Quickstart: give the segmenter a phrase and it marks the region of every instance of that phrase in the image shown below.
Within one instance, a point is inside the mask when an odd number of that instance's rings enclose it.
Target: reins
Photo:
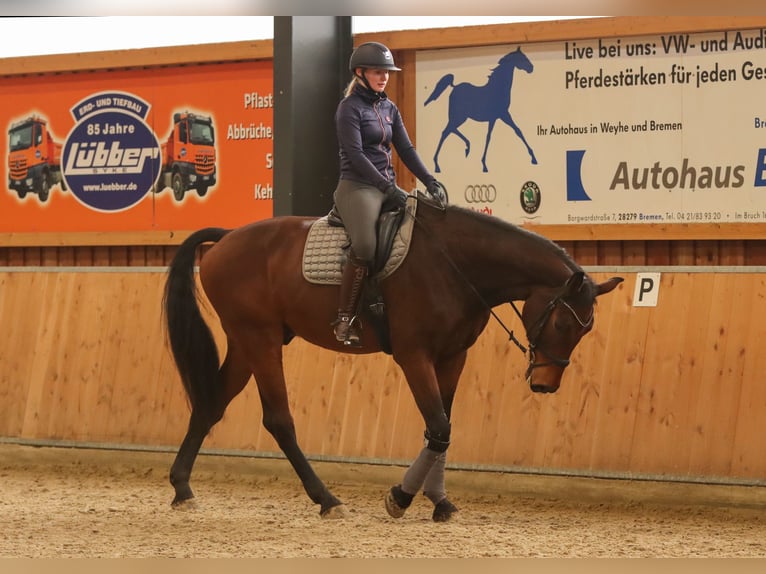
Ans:
[[[518,339],[512,330],[508,328],[471,282],[453,260],[441,245],[434,241],[437,245],[438,249],[453,269],[475,295],[485,308],[505,331],[508,335],[510,340],[526,355],[527,349]],[[446,212],[447,206],[435,201],[421,200],[421,195],[416,195],[417,201],[423,201],[427,204],[443,212]],[[421,230],[432,239],[434,239],[427,227],[423,225],[415,215],[405,211],[405,213],[411,217]],[[520,319],[521,316],[512,300],[510,302]]]
[[[553,298],[547,305],[527,335],[529,348],[525,347],[518,339],[512,330],[508,328],[488,303],[441,245],[434,241],[438,249],[448,263],[475,295],[485,308],[505,331],[510,339],[525,355],[529,352],[529,364],[526,377],[535,368],[551,365],[555,365],[564,368],[570,364],[570,359],[557,357],[549,352],[544,351],[549,361],[539,363],[535,362],[538,339],[558,303],[564,305],[582,328],[586,328],[593,323],[593,311],[586,321],[582,320],[571,306],[563,298],[561,294]],[[427,227],[423,225],[415,215],[405,212],[412,217],[414,221],[424,233],[433,239]],[[446,213],[447,206],[440,202],[423,200],[429,205]],[[509,303],[523,324],[522,315],[512,299]],[[416,198],[420,201],[421,196],[417,194]]]

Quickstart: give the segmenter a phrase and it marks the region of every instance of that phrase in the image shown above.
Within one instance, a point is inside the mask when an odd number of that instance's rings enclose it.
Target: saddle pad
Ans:
[[[310,228],[304,248],[302,270],[305,279],[312,283],[330,285],[341,283],[341,266],[345,256],[344,249],[350,243],[344,227],[329,226],[326,215],[313,223]],[[417,203],[416,198],[412,197],[407,199],[406,212],[401,226],[397,231],[394,238],[390,256],[383,268],[375,277],[379,281],[392,274],[399,266],[404,259],[409,249]]]

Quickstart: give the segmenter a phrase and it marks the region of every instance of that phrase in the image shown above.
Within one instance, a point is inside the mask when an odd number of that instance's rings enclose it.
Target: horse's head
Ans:
[[[526,330],[529,343],[529,363],[525,377],[533,392],[553,393],[559,388],[564,369],[568,366],[570,355],[582,337],[592,329],[594,320],[594,307],[597,296],[610,292],[624,279],[615,277],[596,285],[583,271],[577,271],[560,288],[535,290],[527,299],[521,314],[521,318]]]
[[[500,59],[498,63],[498,68],[506,68],[504,67],[518,68],[528,73],[533,72],[534,66],[527,56],[519,48],[507,54]]]

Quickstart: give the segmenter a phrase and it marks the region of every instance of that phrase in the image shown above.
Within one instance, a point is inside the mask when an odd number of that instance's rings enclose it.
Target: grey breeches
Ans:
[[[354,254],[358,259],[372,262],[375,255],[377,239],[376,234],[376,224],[384,199],[384,195],[378,188],[350,180],[340,180],[334,194],[334,201],[349,236]]]

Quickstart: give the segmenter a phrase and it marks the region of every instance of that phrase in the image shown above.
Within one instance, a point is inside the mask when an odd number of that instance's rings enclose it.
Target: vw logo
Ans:
[[[466,186],[464,194],[465,200],[468,203],[491,203],[495,201],[497,196],[496,187],[492,184],[487,185],[483,184],[479,185],[470,185]]]

